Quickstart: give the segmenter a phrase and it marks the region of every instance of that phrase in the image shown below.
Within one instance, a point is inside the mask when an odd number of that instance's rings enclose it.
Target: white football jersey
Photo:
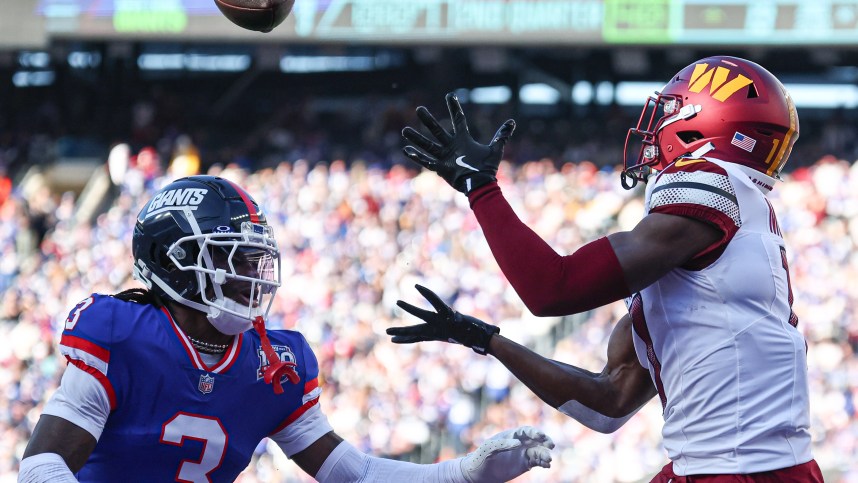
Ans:
[[[635,350],[642,365],[648,368],[662,400],[664,421],[663,442],[678,475],[751,473],[788,467],[812,460],[805,340],[796,328],[798,321],[791,309],[792,299],[785,247],[773,209],[765,196],[774,180],[743,166],[709,158],[677,160],[648,183],[645,200],[647,213],[662,213],[690,217],[716,225],[725,235],[685,266],[674,270],[627,300],[633,324]]]

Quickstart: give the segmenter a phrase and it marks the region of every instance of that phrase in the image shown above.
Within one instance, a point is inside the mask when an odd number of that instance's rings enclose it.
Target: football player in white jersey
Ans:
[[[644,138],[639,154],[625,164],[621,182],[628,188],[646,181],[645,216],[631,231],[614,233],[585,245],[571,255],[562,256],[520,221],[502,194],[495,177],[504,146],[516,124],[511,120],[504,123],[487,146],[473,140],[456,96],[446,96],[454,131],[447,132],[423,106],[416,112],[435,140],[407,126],[403,131],[406,155],[466,194],[499,266],[532,313],[542,316],[573,314],[625,298],[630,313],[618,322],[609,340],[607,365],[599,374],[543,357],[499,335],[498,328],[454,311],[427,288],[417,287],[437,311],[424,310],[400,301],[401,308],[426,321],[420,325],[387,329],[397,343],[437,340],[461,343],[482,354],[492,354],[544,401],[596,431],[612,432],[626,422],[644,403],[658,395],[664,412],[663,444],[671,460],[652,482],[684,481],[817,482],[823,479],[811,452],[805,341],[797,328],[784,241],[766,194],[773,188],[799,134],[797,112],[784,86],[763,67],[741,58],[718,56],[699,60],[681,70],[646,104],[636,127],[630,130],[625,147],[635,135]]]

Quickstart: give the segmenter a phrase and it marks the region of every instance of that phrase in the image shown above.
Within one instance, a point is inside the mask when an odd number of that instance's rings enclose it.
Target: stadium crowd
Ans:
[[[614,435],[596,434],[539,401],[495,360],[444,344],[394,345],[383,332],[387,327],[415,322],[394,306],[397,299],[420,301],[413,285],[418,282],[435,290],[460,311],[500,324],[503,333],[554,358],[598,371],[603,366],[609,329],[625,309],[620,303],[575,318],[574,330],[557,330],[570,325],[568,319],[536,318],[528,312],[499,271],[463,196],[440,185],[441,179],[400,165],[385,168],[363,163],[310,163],[300,160],[251,171],[234,164],[207,169],[245,186],[267,211],[281,247],[283,281],[268,325],[302,331],[318,355],[324,390],[321,403],[337,433],[369,452],[425,462],[462,453],[491,433],[525,423],[543,428],[557,442],[552,469],[525,474],[523,482],[636,482],[652,476],[667,460],[660,445],[661,407],[654,400]],[[118,179],[115,201],[92,223],[75,223],[76,196],[10,186],[0,198],[0,448],[0,483],[14,481],[20,457],[45,401],[55,389],[66,364],[56,349],[57,335],[69,309],[92,292],[113,293],[136,284],[131,279],[130,241],[135,215],[150,193],[189,168],[187,163],[174,163],[162,170],[156,165],[132,165]],[[792,171],[771,195],[787,240],[799,325],[808,340],[815,457],[831,482],[858,482],[858,287],[858,226],[858,165],[831,157]],[[587,162],[559,163],[546,159],[502,166],[499,182],[522,218],[561,253],[571,253],[577,246],[604,233],[633,226],[642,214],[641,190],[623,191],[617,171]],[[241,482],[287,482],[310,481],[275,448],[263,442]]]

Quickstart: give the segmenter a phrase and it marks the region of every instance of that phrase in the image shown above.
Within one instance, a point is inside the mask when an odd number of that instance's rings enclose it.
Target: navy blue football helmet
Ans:
[[[225,179],[212,176],[193,176],[174,181],[157,192],[139,213],[133,235],[134,276],[162,299],[172,300],[210,315],[221,311],[251,320],[259,316],[266,316],[280,282],[280,254],[272,230],[254,199],[240,187]]]

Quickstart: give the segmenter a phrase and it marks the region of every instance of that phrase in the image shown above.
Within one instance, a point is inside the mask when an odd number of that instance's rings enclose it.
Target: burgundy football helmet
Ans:
[[[624,167],[622,181],[624,187],[631,188],[639,181],[644,181],[652,169],[661,170],[678,158],[700,150],[717,159],[747,166],[776,179],[788,158],[799,133],[799,122],[795,107],[787,91],[778,79],[758,64],[737,57],[715,56],[700,60],[684,68],[670,80],[660,93],[650,97],[644,107],[636,127],[629,130],[626,140]],[[642,145],[636,157],[629,157],[630,142],[633,136],[642,136]]]

